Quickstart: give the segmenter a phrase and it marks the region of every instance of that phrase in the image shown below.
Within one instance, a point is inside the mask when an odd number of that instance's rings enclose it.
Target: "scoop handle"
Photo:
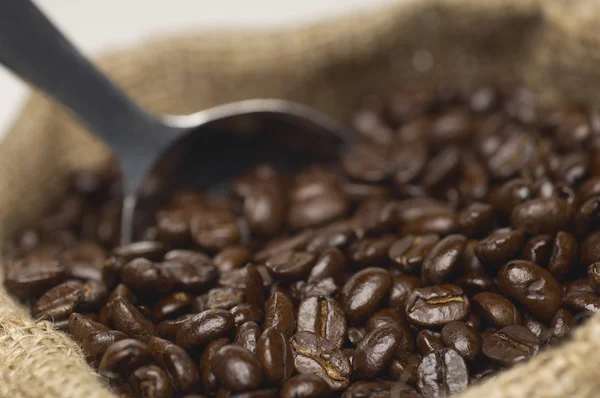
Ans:
[[[30,0],[0,0],[0,62],[19,76],[39,87],[67,107],[95,133],[107,143],[123,162],[123,157],[136,155],[140,142],[145,142],[144,146],[160,146],[165,137],[161,137],[159,129],[161,123],[136,105],[106,77],[93,66],[58,30]]]

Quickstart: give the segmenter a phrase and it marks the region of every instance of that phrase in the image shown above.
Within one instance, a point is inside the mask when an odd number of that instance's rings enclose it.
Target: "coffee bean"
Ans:
[[[158,301],[158,302],[154,307],[152,311],[152,318],[156,323],[167,318],[175,318],[180,315],[182,315],[182,312],[188,310],[192,303],[193,296],[184,292],[176,292]]]
[[[586,266],[596,262],[600,262],[600,230],[594,232],[587,236],[580,246],[580,261]]]
[[[416,341],[416,345],[418,353],[423,356],[428,355],[429,353],[437,351],[443,349],[445,346],[440,333],[429,330],[422,330],[417,334]]]
[[[588,275],[590,284],[591,284],[596,292],[600,292],[600,263],[592,263],[588,268]]]
[[[315,256],[306,252],[287,251],[276,255],[267,260],[266,264],[276,280],[296,280],[304,277],[310,271],[316,260]]]
[[[516,206],[513,210],[511,216],[511,223],[515,229],[520,229],[531,234],[553,234],[560,230],[565,228],[571,219],[572,215],[572,210],[568,203],[563,199],[556,197],[532,199]]]
[[[474,359],[481,353],[482,341],[480,335],[472,328],[465,323],[461,322],[451,322],[443,327],[441,334],[443,342],[446,346],[454,349],[458,354],[467,359]]]
[[[439,235],[429,234],[431,235],[417,236],[409,235],[394,242],[389,250],[389,257],[392,262],[399,267],[402,271],[410,273],[415,273],[419,271],[424,260],[431,250],[439,240]]]
[[[599,312],[600,310],[600,298],[597,294],[593,293],[585,292],[571,292],[564,295],[563,300],[563,304],[576,312],[585,311],[592,313]]]
[[[420,360],[419,355],[405,351],[399,353],[397,349],[394,359],[391,360],[389,368],[389,373],[392,379],[412,386],[416,386],[417,380],[417,370]]]
[[[552,331],[552,335],[549,338],[549,343],[554,344],[559,342],[567,337],[570,333],[571,329],[576,326],[576,322],[573,314],[569,311],[561,307],[557,312],[550,323],[550,330]]]
[[[307,281],[312,282],[318,281],[327,278],[332,278],[335,280],[339,280],[346,264],[346,259],[343,253],[337,249],[330,249],[325,252],[317,259],[308,276]]]
[[[290,378],[294,370],[294,359],[291,347],[287,340],[286,336],[276,328],[267,328],[260,337],[257,347],[256,354],[264,370],[266,380],[271,384],[276,385],[280,385],[284,383],[286,379]]]
[[[542,266],[546,266],[551,257],[554,243],[554,238],[550,235],[536,235],[527,241],[522,251],[522,257],[524,259]]]
[[[218,279],[219,275],[218,270],[207,256],[201,253],[185,250],[173,250],[164,255],[166,261],[161,264],[161,269],[164,269],[168,279],[171,280],[177,289],[194,293],[201,293],[205,291]]]
[[[167,292],[172,289],[173,285],[169,275],[164,267],[159,264],[143,258],[137,258],[124,265],[121,271],[121,279],[125,285],[137,293],[142,294],[146,294],[158,292],[161,293]]]
[[[261,309],[264,307],[265,301],[265,297],[263,280],[261,275],[256,266],[252,264],[248,264],[245,268],[246,274],[246,278],[245,295],[247,303]]]
[[[174,341],[178,332],[186,321],[191,318],[195,314],[186,314],[179,317],[174,320],[166,320],[161,322],[156,325],[156,329],[158,336],[168,340]]]
[[[507,366],[534,356],[538,351],[540,342],[538,338],[525,327],[517,325],[504,327],[483,340],[482,353],[491,360],[503,366]]]
[[[263,327],[266,328],[274,327],[289,337],[292,335],[295,328],[295,321],[293,311],[293,304],[285,294],[276,291],[269,299],[266,304],[265,314],[265,318]]]
[[[69,331],[72,335],[76,341],[80,343],[89,335],[94,332],[106,332],[110,330],[104,325],[100,323],[94,321],[80,314],[76,313],[72,313],[69,317]]]
[[[560,285],[556,279],[546,270],[533,263],[522,260],[514,260],[502,266],[497,275],[499,289],[505,294],[523,305],[535,315],[545,321],[550,321],[556,312],[560,307],[562,295],[562,290]]]
[[[457,217],[457,230],[462,234],[470,238],[478,238],[486,236],[488,232],[492,230],[495,222],[495,213],[493,207],[488,204],[477,202],[471,204],[460,212]]]
[[[302,281],[298,281],[290,286],[291,293],[293,298],[300,301],[310,297],[326,296],[327,297],[334,296],[339,289],[335,282],[332,278],[325,278],[320,281],[306,282]]]
[[[144,317],[134,305],[120,297],[118,297],[110,302],[110,318],[116,329],[121,331],[132,337],[139,339],[143,341],[149,337],[157,334],[152,323]]]
[[[193,390],[198,384],[200,377],[198,370],[194,362],[185,350],[171,342],[157,337],[152,337],[147,341],[154,359],[168,374],[172,382],[175,389],[179,392],[185,392]]]
[[[233,315],[228,311],[220,309],[210,309],[195,315],[183,324],[176,336],[176,344],[187,350],[207,343],[217,338],[222,337],[235,328]]]
[[[522,231],[518,230],[512,230],[508,228],[503,228],[491,232],[488,236],[481,240],[475,248],[475,253],[483,265],[490,269],[495,269],[507,261],[514,258],[519,253],[524,242],[524,235]]]
[[[306,251],[313,254],[318,255],[335,249],[342,250],[346,249],[349,245],[355,241],[356,235],[350,223],[343,221],[339,223],[334,223],[329,226],[325,227],[318,231],[312,239],[308,243],[306,247]]]
[[[342,398],[356,398],[369,397],[382,398],[393,397],[420,398],[421,396],[412,388],[404,383],[385,380],[381,380],[379,381],[359,381],[354,383],[346,390],[342,396]]]
[[[498,328],[502,328],[508,326],[521,324],[521,317],[519,312],[515,305],[503,296],[499,294],[491,292],[481,292],[472,297],[471,301],[474,311],[486,320],[490,324]]]
[[[425,397],[444,397],[463,392],[466,388],[468,383],[468,374],[467,367],[463,358],[454,350],[450,348],[446,348],[441,350],[431,353],[423,357],[418,367],[418,377],[417,384],[419,392]]]
[[[129,244],[120,246],[112,250],[112,255],[118,257],[127,262],[137,258],[144,258],[151,261],[158,261],[166,253],[167,249],[166,245],[164,243],[152,241],[140,241]]]
[[[317,226],[329,221],[331,221],[345,214],[349,208],[349,202],[345,195],[338,187],[332,186],[323,186],[321,191],[318,195],[310,196],[301,200],[292,200],[288,215],[288,224],[295,229]]]
[[[264,315],[263,311],[258,307],[251,305],[247,303],[243,303],[231,308],[230,312],[234,317],[235,326],[239,326],[250,321],[259,323],[263,321]]]
[[[367,267],[376,265],[380,265],[386,261],[388,256],[388,251],[395,239],[393,236],[385,236],[378,239],[364,238],[355,243],[350,247],[349,254],[349,260],[361,267]]]
[[[220,339],[213,340],[208,343],[201,356],[199,370],[200,368],[200,379],[204,390],[209,394],[215,393],[219,386],[219,382],[213,370],[213,364],[212,359],[219,350],[221,348],[229,344],[229,340],[225,338],[218,338]]]
[[[257,350],[258,342],[261,335],[260,328],[257,323],[252,321],[249,321],[242,324],[238,327],[236,336],[235,337],[234,344],[239,345],[256,354]]]
[[[299,250],[303,249],[314,235],[314,230],[307,230],[289,238],[280,238],[267,243],[262,250],[254,254],[253,259],[256,261],[265,261],[269,258],[286,251],[293,250]]]
[[[457,279],[455,282],[469,297],[473,296],[481,292],[492,290],[495,288],[493,279],[488,276],[484,274],[478,274],[468,273]]]
[[[80,281],[71,280],[56,286],[45,293],[36,303],[33,308],[33,315],[35,318],[46,317],[55,320],[60,320],[68,318],[77,306],[84,292],[84,286]]]
[[[516,206],[534,197],[531,185],[526,181],[522,179],[512,179],[493,189],[490,193],[489,200],[496,210],[506,215],[510,215]]]
[[[131,385],[135,394],[142,397],[153,398],[171,398],[173,394],[171,383],[168,375],[160,368],[154,365],[140,367],[133,372],[129,378],[129,382]]]
[[[470,307],[468,299],[459,287],[454,285],[446,284],[442,285],[415,289],[407,300],[406,307],[406,315],[409,322],[416,326],[425,327],[440,327],[452,321],[463,320],[468,316]]]
[[[153,361],[149,347],[145,344],[135,339],[125,339],[116,342],[108,347],[104,353],[98,366],[98,370],[101,375],[110,378],[115,378],[120,377],[127,378],[136,369],[141,366],[148,365]]]
[[[102,281],[89,280],[83,284],[83,292],[79,300],[78,305],[78,309],[91,311],[94,310],[98,310],[107,299],[109,294],[107,287]]]
[[[367,319],[379,306],[387,295],[392,285],[392,279],[385,269],[372,267],[364,269],[355,274],[347,281],[342,290],[340,300],[343,308],[347,315],[348,320],[350,324],[357,324]]]
[[[68,273],[64,266],[53,260],[48,261],[29,263],[20,263],[11,265],[7,270],[4,284],[9,291],[16,296],[22,299],[32,299],[41,296],[44,292],[67,279]]]
[[[562,280],[574,266],[577,260],[578,252],[578,245],[574,236],[567,232],[559,231],[556,235],[550,259],[548,265],[548,269],[556,279]]]
[[[263,382],[263,371],[260,363],[257,357],[251,352],[241,346],[233,345],[225,345],[218,350],[213,356],[211,360],[212,369],[218,381],[225,387],[234,391],[240,391],[256,389]]]
[[[106,350],[116,342],[121,340],[128,339],[127,335],[119,331],[111,330],[107,331],[102,330],[98,331],[94,331],[86,335],[81,342],[81,345],[86,355],[88,362],[92,364],[96,364],[99,362]]]
[[[303,331],[295,334],[290,341],[293,349],[295,365],[296,371],[301,374],[310,373],[315,374],[323,378],[333,390],[338,391],[344,389],[349,385],[352,369],[348,358],[343,354],[339,348],[327,340],[312,333],[313,332]]]
[[[212,289],[208,292],[206,302],[206,307],[209,309],[224,309],[229,310],[234,307],[243,303],[244,299],[244,290],[234,287],[221,287]]]
[[[393,277],[392,287],[389,295],[388,306],[392,308],[404,308],[406,300],[410,295],[414,289],[421,287],[421,282],[418,278],[408,275],[399,275]]]
[[[270,185],[254,189],[245,196],[243,204],[243,213],[250,229],[254,233],[265,236],[273,236],[279,231],[283,224],[285,219],[286,202],[282,196],[282,190],[278,187],[274,185]]]
[[[326,398],[331,395],[332,391],[328,384],[319,376],[312,374],[299,374],[287,380],[283,385],[280,392],[280,398]]]
[[[525,166],[532,158],[536,152],[535,143],[531,135],[524,133],[517,133],[508,138],[498,149],[495,154],[490,157],[487,161],[489,171],[495,178],[504,179],[513,176]]]
[[[239,268],[243,266],[250,260],[252,252],[247,248],[243,246],[230,246],[225,248],[216,255],[213,259],[214,265],[218,268],[220,272],[224,272]]]
[[[357,346],[359,342],[363,339],[366,333],[366,332],[365,328],[357,327],[349,327],[348,330],[348,339],[352,345]]]
[[[224,249],[225,247],[239,243],[241,239],[241,231],[236,222],[235,215],[229,211],[197,211],[190,220],[190,228],[193,239],[203,249],[216,251]]]
[[[394,325],[386,325],[367,333],[358,345],[354,354],[352,363],[353,371],[353,375],[357,378],[363,379],[375,377],[388,364],[401,341],[402,335],[398,327]]]
[[[462,253],[467,243],[467,238],[462,235],[454,234],[446,237],[441,240],[433,247],[424,260],[421,272],[421,278],[425,285],[439,284],[447,280],[454,271]]]
[[[297,324],[297,331],[310,331],[328,340],[338,347],[342,346],[345,340],[347,331],[346,318],[343,310],[335,300],[329,297],[317,296],[319,297],[310,297],[302,301],[298,307]]]

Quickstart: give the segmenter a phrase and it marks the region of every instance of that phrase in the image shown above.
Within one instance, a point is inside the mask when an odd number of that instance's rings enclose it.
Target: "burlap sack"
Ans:
[[[156,112],[183,114],[226,102],[256,97],[280,97],[312,105],[342,120],[359,98],[367,92],[385,92],[391,87],[428,84],[442,79],[466,86],[478,80],[516,78],[550,100],[598,102],[600,86],[600,2],[593,0],[536,1],[532,0],[424,0],[284,31],[222,31],[153,41],[131,51],[109,55],[99,59],[99,65],[141,104]],[[99,169],[108,159],[107,149],[40,94],[34,94],[7,137],[0,145],[0,240],[35,220],[65,189],[65,176],[73,169]],[[112,396],[86,365],[76,344],[45,322],[36,322],[0,288],[0,397],[44,397],[103,398]],[[468,390],[462,397],[596,397],[600,388],[600,316],[596,316],[576,332],[573,340],[503,374],[497,379]]]

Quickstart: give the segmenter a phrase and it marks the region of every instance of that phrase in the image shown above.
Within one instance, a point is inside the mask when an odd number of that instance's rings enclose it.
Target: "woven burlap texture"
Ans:
[[[600,6],[595,0],[536,1],[532,0],[423,0],[282,31],[232,31],[208,32],[153,41],[100,59],[97,64],[142,105],[155,112],[184,114],[231,101],[259,97],[285,98],[311,105],[342,120],[365,93],[386,93],[390,88],[430,84],[437,81],[449,81],[465,87],[481,80],[516,79],[551,100],[597,103],[600,86],[600,26],[596,22]],[[102,169],[109,156],[105,147],[42,95],[35,93],[0,147],[0,241],[21,228],[34,222],[65,189],[66,177],[73,169]],[[0,287],[0,397],[97,398],[111,396],[83,361],[80,349],[65,335],[53,330],[46,321],[36,322]],[[600,317],[594,317],[576,332],[573,340],[466,392],[463,397],[596,397],[600,387],[600,354]]]

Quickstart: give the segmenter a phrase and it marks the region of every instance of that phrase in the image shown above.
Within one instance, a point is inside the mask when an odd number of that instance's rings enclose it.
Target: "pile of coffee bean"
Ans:
[[[19,234],[12,243],[13,260],[5,264],[7,290],[30,305],[33,317],[48,319],[80,344],[89,362],[122,397],[362,397],[447,397],[565,340],[575,326],[600,309],[600,115],[581,106],[541,107],[527,89],[485,86],[466,93],[443,86],[432,90],[394,93],[386,102],[371,96],[357,109],[351,122],[361,142],[334,164],[314,164],[295,175],[284,175],[263,164],[234,180],[228,197],[212,199],[190,189],[176,190],[136,243],[118,247],[120,192],[117,172],[76,174],[66,199],[40,224]]]

